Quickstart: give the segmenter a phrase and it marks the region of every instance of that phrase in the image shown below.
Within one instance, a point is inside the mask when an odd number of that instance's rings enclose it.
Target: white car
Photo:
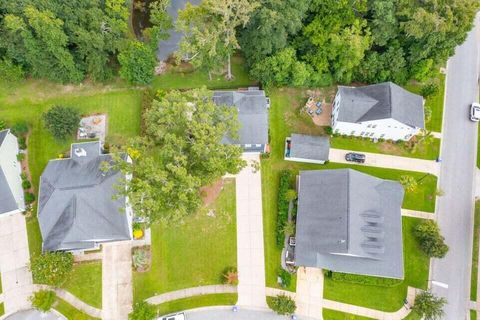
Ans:
[[[477,122],[480,121],[480,104],[478,103],[473,103],[471,104],[470,113],[470,120],[473,121]]]
[[[186,317],[184,313],[182,312],[180,313],[178,313],[165,316],[159,318],[156,320],[186,320]]]

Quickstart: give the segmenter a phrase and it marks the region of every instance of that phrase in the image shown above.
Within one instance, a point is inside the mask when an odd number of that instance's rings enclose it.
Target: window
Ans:
[[[382,138],[386,135],[384,134],[382,134],[381,133],[380,138]]]
[[[260,144],[256,144],[255,147],[258,147],[256,148],[263,146]]]
[[[373,136],[374,134],[374,132],[372,132],[371,131],[370,136]]]
[[[378,126],[376,125],[372,125],[372,128],[376,128]]]
[[[366,133],[363,131],[359,134],[362,136]]]
[[[253,147],[252,146],[251,144],[245,144],[244,147],[249,148]]]
[[[367,128],[371,128],[372,126],[372,124],[368,124],[367,127]]]

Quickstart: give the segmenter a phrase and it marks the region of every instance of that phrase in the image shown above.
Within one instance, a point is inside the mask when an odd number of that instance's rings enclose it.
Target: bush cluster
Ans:
[[[267,301],[268,306],[274,311],[278,314],[283,315],[290,315],[294,313],[296,309],[296,304],[294,300],[287,296],[283,294],[282,294],[275,297],[268,298]]]
[[[289,201],[287,195],[290,188],[290,183],[292,176],[291,171],[282,171],[280,174],[280,179],[278,197],[278,213],[277,217],[276,238],[277,247],[281,248],[283,247],[285,238],[284,229],[285,224],[288,220],[288,213]]]
[[[63,140],[70,136],[74,134],[78,128],[81,118],[78,110],[71,107],[59,106],[54,106],[47,111],[43,115],[44,124],[46,129],[50,131],[54,138],[58,140]]]
[[[415,237],[418,239],[421,250],[430,257],[438,258],[442,258],[448,253],[449,247],[445,244],[444,239],[440,232],[440,228],[436,222],[432,220],[428,220],[421,223],[415,227],[414,232]]]
[[[71,273],[73,266],[73,256],[71,253],[61,252],[48,252],[43,254],[34,256],[31,260],[30,268],[35,283],[45,284],[60,287],[67,279]]]
[[[56,299],[56,294],[54,291],[46,290],[42,290],[35,292],[30,298],[33,307],[42,312],[46,312],[50,310]]]
[[[329,272],[325,275],[332,278],[331,279],[335,281],[351,283],[356,284],[377,286],[384,287],[391,287],[399,285],[403,281],[398,279],[386,278],[360,275],[343,273],[335,272]]]
[[[154,306],[144,301],[143,301],[135,303],[133,310],[129,315],[128,318],[130,320],[153,320],[156,318],[157,314],[156,310]]]

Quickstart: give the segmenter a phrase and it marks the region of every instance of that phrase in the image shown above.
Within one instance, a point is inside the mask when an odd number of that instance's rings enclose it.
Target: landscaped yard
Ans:
[[[227,179],[222,191],[214,203],[185,220],[182,224],[163,225],[157,224],[152,227],[152,263],[151,270],[145,273],[134,272],[134,300],[139,301],[161,293],[198,286],[222,283],[222,273],[228,267],[236,267],[236,247],[235,184],[233,179]],[[214,209],[214,215],[210,214],[210,209]]]
[[[473,229],[473,242],[471,274],[470,300],[475,301],[477,300],[477,292],[478,270],[478,261],[479,247],[480,225],[480,201],[475,202],[474,224]]]
[[[53,308],[65,316],[67,319],[72,320],[98,320],[98,318],[94,318],[80,311],[69,304],[63,300],[59,298],[58,297],[53,306]]]
[[[238,298],[238,294],[212,294],[210,295],[206,295],[187,298],[176,300],[161,304],[158,307],[158,311],[160,315],[170,314],[176,312],[195,308],[219,305],[225,306],[226,305],[235,305]]]
[[[425,104],[425,106],[431,109],[432,113],[430,121],[426,123],[426,129],[431,131],[438,132],[442,132],[443,108],[444,103],[445,81],[445,75],[437,72],[436,78],[438,82],[439,88],[438,92],[431,96],[427,97]],[[422,84],[413,81],[404,86],[404,88],[414,93],[420,94]]]
[[[386,287],[362,285],[336,281],[326,278],[324,284],[324,298],[365,307],[391,312],[396,311],[403,307],[403,302],[406,296],[408,286],[423,289],[427,289],[427,284],[429,272],[429,259],[420,249],[416,240],[413,235],[413,229],[422,220],[403,216],[404,267],[405,279],[401,284],[391,287]]]
[[[102,266],[101,262],[88,262],[74,265],[73,272],[67,281],[63,286],[63,288],[88,304],[100,309],[102,308]]]
[[[323,319],[326,320],[372,320],[372,318],[369,318],[346,313],[334,310],[328,309],[323,309]]]

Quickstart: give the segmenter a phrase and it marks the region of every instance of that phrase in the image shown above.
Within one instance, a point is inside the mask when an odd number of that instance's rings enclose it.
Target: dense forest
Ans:
[[[455,46],[462,42],[471,28],[474,16],[480,7],[478,0],[205,0],[198,6],[188,5],[180,14],[175,27],[186,34],[180,48],[180,55],[193,57],[191,64],[208,72],[220,65],[229,64],[231,54],[238,51],[244,55],[252,77],[267,85],[315,86],[355,81],[374,82],[390,80],[401,83],[410,79],[425,80],[452,55]],[[26,75],[65,83],[70,82],[76,83],[88,78],[94,81],[106,81],[117,74],[133,83],[146,84],[151,81],[156,64],[155,53],[159,39],[164,38],[172,23],[166,12],[170,0],[158,0],[149,5],[151,27],[144,30],[141,39],[136,40],[129,26],[131,2],[123,0],[20,0],[16,1],[0,0],[0,76],[4,78],[22,77]],[[228,67],[228,77],[232,76]]]

